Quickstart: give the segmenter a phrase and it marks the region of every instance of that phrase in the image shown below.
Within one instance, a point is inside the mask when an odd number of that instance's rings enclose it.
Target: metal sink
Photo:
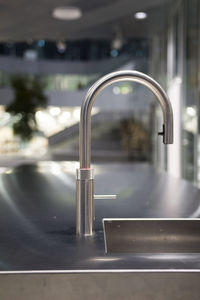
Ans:
[[[106,200],[96,201],[95,222],[95,228],[94,235],[80,239],[75,235],[75,195],[74,172],[77,162],[41,162],[36,165],[27,165],[5,170],[5,174],[0,170],[0,293],[0,299],[7,300],[33,300],[37,299],[48,300],[58,299],[63,300],[101,299],[108,300],[134,299],[141,300],[147,299],[166,300],[170,299],[177,300],[200,300],[200,253],[173,254],[147,253],[109,253],[105,255],[104,240],[102,229],[102,217],[108,217],[115,218],[119,216],[126,218],[134,216],[146,217],[161,216],[170,217],[191,216],[200,217],[200,190],[186,182],[155,171],[153,167],[147,164],[139,163],[95,165],[98,184],[94,191],[101,194],[105,190],[109,192],[116,191],[119,196],[117,200]],[[194,248],[197,252],[199,229],[199,219],[196,223],[197,228],[187,228],[189,220],[185,219],[186,225],[180,220],[185,235],[188,229],[187,239],[191,238],[190,247],[194,239]],[[145,227],[146,222],[140,219],[144,227],[143,233],[147,235],[149,224]],[[156,244],[156,251],[163,251],[158,249],[158,245],[164,245],[160,236]],[[174,224],[168,232],[178,233]],[[143,250],[150,252],[150,242],[146,239],[147,250]],[[121,232],[115,230],[119,238]],[[165,246],[164,252],[168,251]]]
[[[190,254],[195,253],[200,253],[200,219],[192,219],[186,218],[182,219],[177,219],[103,219],[104,234],[105,242],[105,249],[106,253],[186,253]]]

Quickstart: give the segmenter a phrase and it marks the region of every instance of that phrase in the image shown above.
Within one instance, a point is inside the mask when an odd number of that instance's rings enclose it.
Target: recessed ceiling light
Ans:
[[[138,19],[142,20],[143,19],[147,18],[147,13],[143,12],[138,12],[136,13],[135,14],[135,18]]]
[[[58,7],[53,10],[52,15],[54,18],[62,20],[75,20],[81,18],[82,14],[81,10],[79,8],[75,7],[68,6],[64,6],[62,7]]]

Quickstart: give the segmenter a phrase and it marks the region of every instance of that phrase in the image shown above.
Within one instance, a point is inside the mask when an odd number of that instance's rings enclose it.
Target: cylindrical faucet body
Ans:
[[[76,193],[76,231],[79,236],[88,235],[92,235],[93,228],[94,212],[94,170],[92,169],[77,169]]]
[[[77,234],[82,236],[85,235],[92,235],[93,229],[94,210],[93,207],[94,198],[93,183],[94,178],[93,175],[93,171],[90,167],[91,161],[91,111],[95,100],[98,94],[107,86],[115,82],[124,81],[128,81],[137,82],[149,88],[154,94],[159,102],[160,103],[163,115],[163,141],[165,144],[169,144],[173,143],[173,114],[170,101],[166,93],[158,83],[150,77],[140,72],[131,70],[129,71],[120,71],[111,73],[101,78],[89,89],[83,102],[81,108],[80,131],[80,169],[77,170]],[[85,173],[86,169],[92,178],[84,180]]]

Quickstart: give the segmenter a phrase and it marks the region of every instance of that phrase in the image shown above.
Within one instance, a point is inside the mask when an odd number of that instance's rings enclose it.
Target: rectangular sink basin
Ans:
[[[106,253],[200,253],[200,219],[192,219],[188,218],[180,219],[149,219],[103,219],[103,223],[105,244],[105,249]]]

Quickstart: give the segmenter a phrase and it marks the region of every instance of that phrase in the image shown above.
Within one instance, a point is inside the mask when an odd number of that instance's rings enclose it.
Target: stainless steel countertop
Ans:
[[[0,271],[45,271],[49,270],[63,272],[114,271],[150,271],[154,270],[177,271],[200,271],[200,254],[129,254],[105,255],[102,222],[102,218],[179,218],[191,217],[196,218],[200,217],[200,191],[185,181],[173,178],[164,173],[158,172],[150,165],[142,163],[132,164],[128,163],[118,164],[103,164],[95,165],[95,194],[117,194],[117,200],[95,200],[95,207],[96,218],[95,223],[96,234],[92,237],[80,240],[75,235],[75,171],[78,166],[77,162],[58,163],[54,162],[41,162],[36,165],[25,165],[12,169],[0,168]]]

